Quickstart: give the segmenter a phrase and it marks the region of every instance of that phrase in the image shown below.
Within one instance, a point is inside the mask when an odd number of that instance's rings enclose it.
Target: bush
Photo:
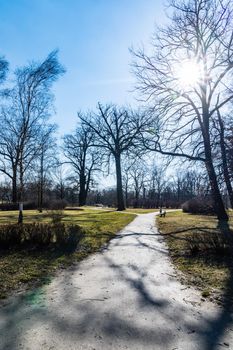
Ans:
[[[64,215],[64,211],[62,210],[50,210],[52,211],[48,211],[49,216],[51,217],[52,221],[53,224],[60,223]]]
[[[206,253],[207,251],[214,254],[219,255],[226,255],[230,253],[231,251],[230,247],[230,243],[222,233],[218,232],[208,232],[204,233],[197,233],[192,235],[187,242],[187,246],[186,247],[191,255],[196,255],[199,253]]]
[[[0,226],[0,246],[2,249],[6,249],[27,244],[35,246],[43,246],[54,245],[60,249],[75,250],[78,244],[84,235],[84,231],[80,226],[76,225],[66,225],[63,223],[58,223],[54,224],[48,223],[31,223],[29,224],[14,224],[4,225]]]
[[[64,210],[67,205],[67,201],[63,200],[52,200],[54,201],[50,201],[48,204],[48,209],[53,210]]]
[[[84,236],[84,232],[82,228],[80,226],[76,225],[71,225],[65,226],[65,224],[58,224],[54,226],[56,244],[59,246],[63,247],[67,250],[71,251],[75,250],[80,241],[83,237]]]
[[[1,203],[0,206],[0,210],[3,211],[8,211],[19,210],[19,204],[17,203]],[[23,209],[26,210],[32,210],[37,208],[37,204],[34,202],[27,202],[23,203]]]
[[[15,246],[20,244],[22,240],[23,234],[22,226],[21,225],[13,224],[12,225],[8,225],[0,226],[0,247],[4,249],[7,248]]]
[[[210,215],[214,215],[215,213],[213,201],[211,199],[203,197],[197,197],[192,199],[191,199],[182,204],[182,208],[183,212],[188,213],[197,214]]]
[[[24,224],[22,225],[24,230],[23,242],[29,243],[35,245],[48,245],[53,242],[53,234],[54,236],[53,230],[53,226],[50,224],[45,224],[33,223],[31,224]]]

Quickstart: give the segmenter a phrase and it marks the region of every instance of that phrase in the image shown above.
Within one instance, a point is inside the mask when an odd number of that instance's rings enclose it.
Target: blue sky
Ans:
[[[153,32],[155,23],[160,23],[164,20],[163,9],[164,0],[0,0],[0,31],[1,35],[0,54],[5,56],[9,61],[12,70],[17,66],[23,65],[31,60],[40,60],[46,57],[49,52],[56,48],[59,48],[59,57],[67,71],[54,88],[56,115],[53,119],[59,125],[61,134],[69,132],[74,128],[76,121],[76,112],[79,110],[94,109],[98,101],[105,103],[112,102],[120,104],[130,103],[135,104],[135,98],[132,92],[134,78],[130,71],[131,58],[128,48],[132,46],[137,47],[143,44],[147,45]]]

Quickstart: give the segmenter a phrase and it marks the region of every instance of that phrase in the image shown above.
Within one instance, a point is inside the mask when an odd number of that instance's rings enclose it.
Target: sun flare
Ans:
[[[179,84],[182,88],[193,87],[199,82],[200,82],[202,74],[201,73],[201,68],[199,64],[195,61],[191,60],[187,60],[187,61],[180,63],[179,67],[176,70],[176,77],[179,83]]]

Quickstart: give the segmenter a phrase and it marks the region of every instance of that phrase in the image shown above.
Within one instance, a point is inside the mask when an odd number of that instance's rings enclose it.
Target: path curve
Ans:
[[[201,301],[200,293],[192,288],[187,288],[177,280],[175,271],[170,261],[165,243],[154,226],[155,213],[137,215],[136,219],[119,233],[102,252],[93,255],[70,269],[61,271],[51,284],[40,289],[31,298],[21,297],[10,299],[7,305],[0,309],[0,350],[7,350],[21,349],[26,350],[45,350],[49,349],[62,350],[109,350],[114,349],[151,350],[211,350],[227,348],[233,349],[232,331],[229,324],[223,337],[216,333],[216,325],[221,309],[210,303]]]

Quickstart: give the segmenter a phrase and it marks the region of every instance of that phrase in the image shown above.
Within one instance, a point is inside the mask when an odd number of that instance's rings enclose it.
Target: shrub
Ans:
[[[6,225],[0,226],[0,247],[4,249],[7,248],[12,247],[21,243],[23,235],[23,229],[21,225],[13,224],[11,225]]]
[[[1,203],[0,205],[0,209],[1,211],[5,211],[18,210],[19,208],[19,204],[17,203]]]
[[[18,210],[19,208],[19,204],[17,203],[1,203],[0,206],[0,210],[3,211],[9,211]],[[37,204],[34,202],[24,202],[23,207],[24,210],[32,210],[37,208]]]
[[[64,210],[67,205],[67,201],[63,200],[53,200],[49,202],[48,205],[48,209],[53,210]]]
[[[211,215],[215,214],[214,205],[212,200],[208,198],[203,197],[197,197],[192,199],[191,199],[182,204],[182,208],[183,212],[188,213],[196,214]]]
[[[226,237],[220,232],[207,232],[205,233],[196,233],[189,237],[188,241],[187,242],[186,247],[191,255],[196,255],[199,253],[206,253],[207,251],[214,254],[219,255],[225,255],[229,253],[231,251],[230,246],[230,241],[226,239]]]
[[[27,244],[35,246],[43,246],[54,245],[60,249],[70,250],[75,250],[78,244],[84,235],[84,231],[80,226],[76,225],[66,225],[63,223],[58,223],[54,224],[48,223],[32,223],[28,224],[14,224],[4,225],[0,226],[0,246],[2,249],[6,249]]]
[[[58,246],[62,247],[67,250],[71,251],[75,250],[80,241],[83,237],[84,235],[84,231],[80,226],[76,225],[66,225],[62,223],[62,224],[55,225],[54,228],[56,243]]]
[[[52,210],[48,212],[52,220],[52,222],[53,224],[60,223],[64,215],[64,211],[62,210]]]
[[[33,223],[31,224],[25,224],[23,225],[24,231],[24,242],[27,242],[34,245],[48,245],[53,242],[53,225],[46,223],[47,224]]]

